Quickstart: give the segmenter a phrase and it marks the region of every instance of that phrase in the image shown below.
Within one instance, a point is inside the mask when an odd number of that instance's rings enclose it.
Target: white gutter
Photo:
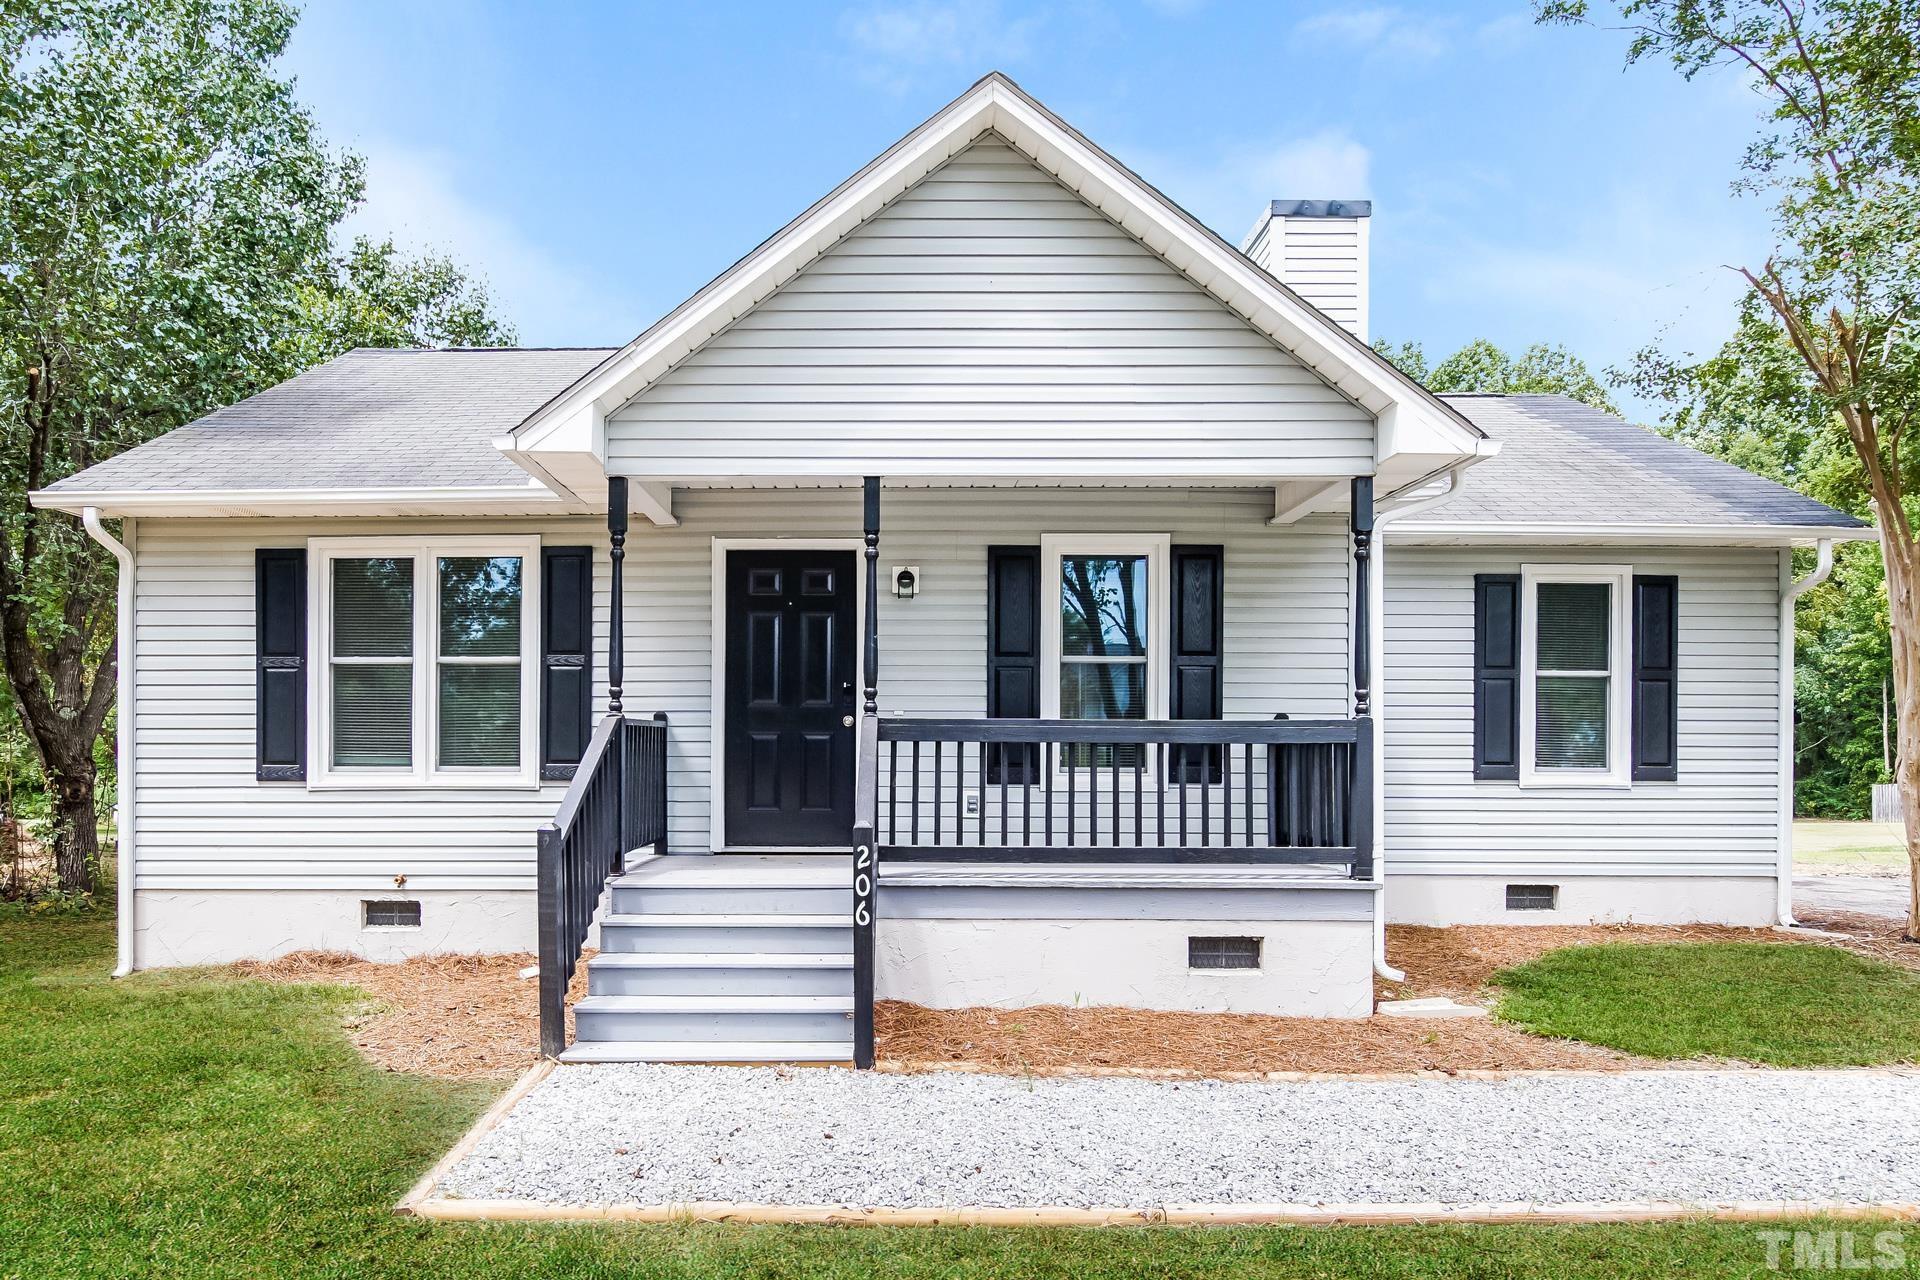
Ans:
[[[1442,493],[1376,512],[1371,550],[1372,563],[1367,604],[1372,622],[1369,639],[1369,661],[1373,679],[1371,693],[1375,740],[1374,833],[1373,879],[1383,887],[1374,896],[1374,936],[1373,971],[1379,977],[1396,983],[1405,981],[1405,973],[1389,965],[1386,954],[1385,857],[1386,726],[1384,688],[1386,678],[1384,590],[1386,526],[1461,495],[1468,465],[1477,459],[1468,458],[1448,469],[1451,482]]]
[[[87,506],[81,512],[84,530],[118,561],[116,634],[117,658],[116,808],[118,927],[118,961],[112,977],[126,977],[135,969],[134,814],[133,796],[136,774],[133,757],[136,704],[134,696],[134,604],[135,564],[132,550],[107,532],[101,524],[99,507]],[[134,539],[133,521],[123,521],[123,535]]]
[[[1817,542],[1817,565],[1806,577],[1791,582],[1791,551],[1783,550],[1780,555],[1779,660],[1779,842],[1776,878],[1778,924],[1794,925],[1792,882],[1792,824],[1794,803],[1795,603],[1799,597],[1828,578],[1835,562],[1833,539],[1827,538]]]

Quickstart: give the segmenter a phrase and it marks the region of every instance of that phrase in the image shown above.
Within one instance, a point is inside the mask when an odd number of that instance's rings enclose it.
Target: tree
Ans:
[[[1832,411],[1803,378],[1803,365],[1784,333],[1756,297],[1744,303],[1734,335],[1706,360],[1679,359],[1652,348],[1640,353],[1621,380],[1643,398],[1668,405],[1659,428],[1664,434],[1860,516],[1871,514],[1860,462],[1842,433],[1832,429]],[[1870,813],[1871,784],[1892,780],[1882,752],[1882,698],[1891,678],[1885,581],[1879,550],[1865,543],[1840,546],[1831,580],[1804,598],[1796,612],[1797,764],[1796,813],[1857,819]],[[1802,573],[1813,564],[1810,550],[1795,553]]]
[[[1826,430],[1843,438],[1856,460],[1879,527],[1888,592],[1891,656],[1898,711],[1898,768],[1911,868],[1908,937],[1920,942],[1920,548],[1913,525],[1920,464],[1905,446],[1905,432],[1920,411],[1920,235],[1920,18],[1920,0],[1619,0],[1618,8],[1632,35],[1628,61],[1663,55],[1687,79],[1727,69],[1748,79],[1767,105],[1762,130],[1742,159],[1736,190],[1772,198],[1774,248],[1763,262],[1734,267],[1749,286],[1752,305],[1771,318],[1799,362],[1798,378],[1829,414]],[[1588,18],[1588,0],[1550,0],[1539,7],[1542,22],[1578,22]]]
[[[335,258],[333,234],[363,190],[360,162],[328,150],[275,64],[293,28],[294,11],[279,0],[0,0],[0,474],[0,630],[8,688],[48,784],[59,885],[69,893],[90,891],[98,861],[94,747],[114,703],[113,566],[72,517],[32,508],[25,495],[61,477],[271,384],[348,344],[418,336],[396,316],[448,334],[486,312],[485,297],[443,264],[406,265],[388,246],[362,246]],[[504,335],[492,321],[476,327],[483,342]]]
[[[1528,346],[1516,359],[1486,339],[1476,339],[1431,368],[1421,344],[1410,342],[1396,345],[1384,340],[1375,341],[1375,349],[1416,380],[1434,392],[1484,392],[1502,394],[1561,394],[1613,414],[1619,412],[1603,385],[1589,370],[1581,359],[1561,346],[1538,343]]]

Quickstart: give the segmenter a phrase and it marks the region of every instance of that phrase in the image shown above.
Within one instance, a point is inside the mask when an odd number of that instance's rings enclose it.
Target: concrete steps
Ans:
[[[576,1039],[562,1057],[567,1062],[845,1062],[851,1059],[852,974],[851,871],[846,855],[685,855],[651,859],[611,881],[611,912],[601,920],[601,950],[588,964],[588,995],[574,1005]]]

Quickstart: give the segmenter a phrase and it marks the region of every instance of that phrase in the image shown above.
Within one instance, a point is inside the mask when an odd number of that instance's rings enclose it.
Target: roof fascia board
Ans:
[[[562,497],[542,486],[530,483],[524,486],[436,486],[335,489],[124,490],[38,490],[29,495],[34,507],[76,514],[90,506],[109,516],[223,516],[239,510],[272,514],[338,514],[342,515],[536,513],[545,509],[563,515],[592,509],[587,504]]]
[[[997,72],[968,90],[654,325],[528,417],[514,432],[510,456],[554,450],[581,452],[584,439],[600,439],[605,418],[716,333],[748,311],[921,178],[988,131],[996,132],[1074,192],[1370,413],[1397,408],[1395,452],[1403,436],[1410,451],[1469,456],[1485,436],[1452,409],[1299,297]]]
[[[1750,524],[1607,524],[1416,521],[1394,525],[1393,541],[1398,544],[1433,545],[1543,545],[1566,546],[1657,545],[1758,546],[1808,545],[1823,539],[1838,541],[1864,541],[1876,539],[1877,531],[1869,527]]]

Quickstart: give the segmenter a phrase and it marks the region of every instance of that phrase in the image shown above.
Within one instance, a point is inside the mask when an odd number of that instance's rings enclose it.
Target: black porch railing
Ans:
[[[667,828],[667,719],[662,713],[646,720],[610,714],[600,721],[554,819],[538,831],[539,997],[541,1055],[554,1058],[565,1049],[565,996],[607,878],[621,870],[627,852],[649,845],[664,848]]]
[[[1073,721],[889,718],[878,721],[874,771],[877,859],[887,861],[1161,862],[1322,864],[1360,878],[1371,875],[1371,719],[1244,721]]]

